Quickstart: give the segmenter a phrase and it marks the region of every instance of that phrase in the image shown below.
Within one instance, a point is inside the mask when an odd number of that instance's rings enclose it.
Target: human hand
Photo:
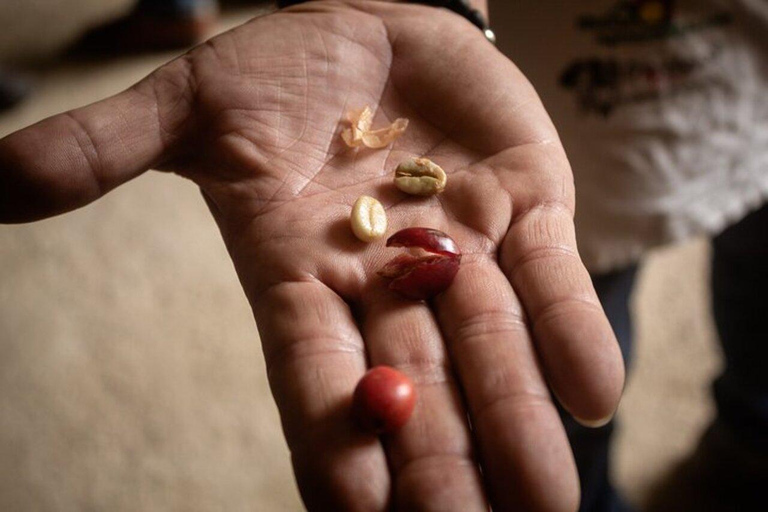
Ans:
[[[175,172],[198,183],[220,228],[259,325],[271,386],[280,411],[301,494],[311,510],[487,510],[486,499],[497,510],[573,510],[578,499],[578,484],[572,456],[548,386],[572,414],[587,421],[600,421],[613,413],[623,386],[623,367],[618,347],[577,253],[574,239],[572,175],[558,137],[534,91],[518,70],[485,40],[478,30],[455,15],[429,7],[368,2],[342,3],[323,0],[255,20],[192,50],[119,96],[42,122],[0,141],[0,221],[27,221],[79,207],[151,167]],[[381,243],[366,245],[352,237],[347,220],[352,202],[362,194],[377,196],[387,209],[391,231],[410,226],[436,227],[454,237],[465,256],[453,286],[430,303],[408,302],[392,296],[374,272],[394,254]],[[415,380],[419,397],[412,420],[399,432],[380,441],[356,430],[348,416],[352,391],[368,365],[396,366]],[[348,110],[369,104],[378,111],[375,126],[399,116],[412,121],[406,133],[389,150],[348,150],[339,137],[340,122]],[[391,185],[392,170],[405,156],[429,156],[449,173],[448,187],[442,195],[427,199],[406,198]]]

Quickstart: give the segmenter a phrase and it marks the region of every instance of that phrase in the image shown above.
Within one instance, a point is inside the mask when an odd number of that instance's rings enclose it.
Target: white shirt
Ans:
[[[576,0],[570,1],[500,0],[490,2],[491,18],[501,48],[533,82],[560,134],[574,171],[577,194],[576,222],[580,251],[590,271],[603,272],[635,262],[648,248],[699,234],[716,234],[768,200],[768,0]]]

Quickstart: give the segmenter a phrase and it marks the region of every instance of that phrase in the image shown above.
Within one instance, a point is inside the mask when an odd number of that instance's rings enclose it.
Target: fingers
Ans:
[[[318,282],[293,282],[273,286],[253,301],[253,309],[262,339],[270,384],[279,409],[300,492],[308,509],[322,511],[330,510],[372,512],[386,510],[390,491],[389,475],[385,456],[378,438],[360,433],[349,416],[351,399],[355,386],[366,370],[363,342],[347,306],[336,294]]]
[[[500,258],[501,267],[520,296],[531,322],[537,347],[548,381],[564,408],[582,423],[592,426],[604,424],[611,418],[618,404],[624,383],[624,368],[618,344],[594,290],[589,275],[578,256],[571,211],[565,206],[553,204],[536,206],[515,219],[503,243]]]
[[[456,511],[467,512],[488,510],[478,466],[473,457],[471,439],[464,407],[446,355],[443,340],[429,307],[425,303],[399,300],[384,288],[369,292],[365,300],[363,329],[372,367],[381,364],[395,367],[410,377],[414,382],[417,394],[417,405],[409,422],[398,432],[385,439],[393,480],[393,497],[395,510],[431,510],[445,512]]]
[[[437,301],[438,315],[446,336],[451,359],[459,375],[468,404],[493,507],[500,511],[534,510],[551,511],[574,511],[578,503],[578,478],[564,429],[537,364],[535,352],[522,316],[521,307],[509,283],[495,262],[484,256],[465,255],[464,262],[452,285]]]
[[[186,73],[183,62],[179,59],[126,91],[100,102],[49,118],[0,140],[0,222],[25,222],[57,214],[83,206],[161,161],[167,152],[179,127],[188,116]]]

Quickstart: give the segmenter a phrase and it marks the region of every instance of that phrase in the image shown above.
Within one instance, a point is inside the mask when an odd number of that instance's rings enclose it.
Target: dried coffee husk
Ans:
[[[405,118],[398,118],[390,126],[375,130],[371,130],[373,119],[373,111],[367,106],[363,109],[350,112],[346,117],[351,126],[343,130],[342,137],[346,144],[350,147],[365,147],[377,149],[386,147],[399,137],[407,128],[409,121]]]

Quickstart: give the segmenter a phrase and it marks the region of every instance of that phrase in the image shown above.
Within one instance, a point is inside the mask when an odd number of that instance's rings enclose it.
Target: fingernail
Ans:
[[[586,427],[593,428],[599,428],[604,426],[608,424],[612,420],[614,415],[612,414],[604,418],[596,420],[588,420],[579,418],[574,415],[574,419],[580,424]]]

